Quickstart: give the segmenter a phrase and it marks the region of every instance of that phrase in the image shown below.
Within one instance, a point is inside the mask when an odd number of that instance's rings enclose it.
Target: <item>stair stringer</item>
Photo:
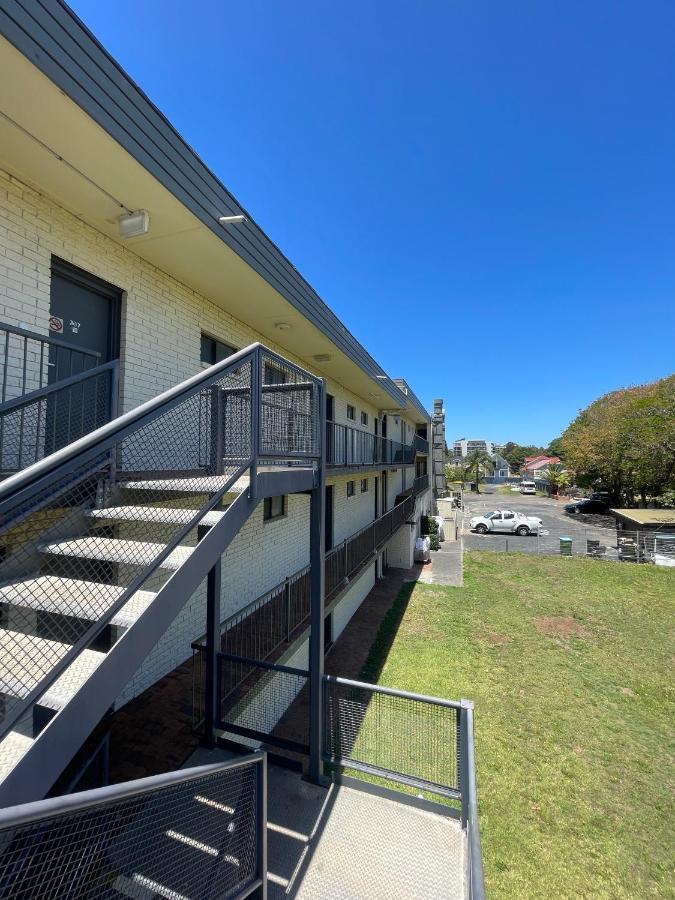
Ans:
[[[80,689],[50,722],[0,785],[0,808],[42,799],[94,728],[112,705],[144,660],[254,511],[260,501],[243,492],[228,508],[220,521],[199,541],[190,557],[160,589],[152,603],[110,650],[103,661]]]

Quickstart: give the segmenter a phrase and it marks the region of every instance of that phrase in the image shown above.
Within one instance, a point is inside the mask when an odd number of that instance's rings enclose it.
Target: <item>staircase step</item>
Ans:
[[[39,550],[46,554],[146,566],[154,563],[159,553],[166,549],[163,544],[94,536],[39,545]],[[178,545],[161,564],[160,568],[175,572],[189,557],[195,548]]]
[[[0,743],[0,782],[2,782],[12,770],[16,764],[23,756],[33,743],[34,739],[14,731],[10,731]]]
[[[121,506],[90,510],[89,516],[98,520],[113,521],[145,522],[155,524],[185,526],[195,517],[196,509],[132,506]],[[226,513],[219,511],[211,511],[203,516],[198,524],[211,527],[217,524]]]
[[[41,576],[0,587],[0,603],[2,603],[69,616],[96,622],[122,595],[124,588],[120,586],[53,576]],[[110,624],[125,628],[130,627],[150,605],[156,596],[153,591],[138,590],[112,618]]]
[[[226,486],[231,476],[224,475],[222,476],[209,476],[179,479],[140,480],[120,482],[120,487],[132,490],[163,492],[171,492],[209,494],[215,493]],[[228,489],[227,494],[240,494],[249,489],[249,476],[243,475]]]
[[[45,675],[44,664],[36,665],[35,659],[46,660],[49,656],[54,666],[71,649],[70,645],[38,637],[0,629],[0,692],[19,698],[27,696],[39,683]],[[61,709],[82,686],[105,657],[105,653],[89,650],[83,650],[40,698],[39,705],[55,710]]]

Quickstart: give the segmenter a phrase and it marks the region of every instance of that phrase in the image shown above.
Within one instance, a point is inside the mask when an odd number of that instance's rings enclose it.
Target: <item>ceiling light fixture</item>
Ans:
[[[218,220],[220,224],[224,226],[232,224],[239,224],[247,221],[246,216],[242,215],[231,215],[227,216],[221,216]]]
[[[120,236],[126,239],[146,234],[148,232],[150,220],[149,213],[145,210],[138,210],[133,212],[122,215],[118,217],[118,231]]]

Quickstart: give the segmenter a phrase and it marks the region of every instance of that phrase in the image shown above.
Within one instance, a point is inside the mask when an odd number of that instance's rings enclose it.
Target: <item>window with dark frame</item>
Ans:
[[[367,412],[363,411],[361,411],[361,424],[365,426],[367,426],[368,425],[369,417]]]
[[[353,497],[355,494],[355,481],[351,480],[347,482],[347,497]]]
[[[264,508],[263,521],[269,521],[283,517],[286,513],[286,495],[281,495],[277,496],[264,498]]]
[[[364,493],[368,491],[368,478],[365,478],[361,479],[361,492]]]
[[[225,359],[237,352],[236,348],[203,333],[201,335],[201,362],[208,365],[212,365]]]
[[[349,404],[347,406],[347,418],[352,421],[355,421],[355,407]]]

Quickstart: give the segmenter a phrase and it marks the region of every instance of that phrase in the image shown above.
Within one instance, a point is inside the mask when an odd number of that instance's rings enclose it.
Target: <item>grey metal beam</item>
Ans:
[[[257,497],[262,498],[311,491],[315,488],[317,479],[316,471],[308,467],[279,467],[278,470],[258,470],[257,481]]]
[[[132,627],[124,634],[75,696],[51,721],[0,786],[0,806],[10,806],[33,798],[37,800],[43,797],[71,759],[75,748],[80,746],[113,703],[167,628],[256,508],[259,502],[242,493],[230,506],[223,517],[196,546],[190,557],[160,589],[154,601]]]

